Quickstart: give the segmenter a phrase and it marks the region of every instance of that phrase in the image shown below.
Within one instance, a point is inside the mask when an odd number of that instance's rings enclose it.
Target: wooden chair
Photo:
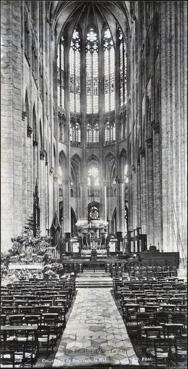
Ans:
[[[9,315],[9,324],[12,325],[22,325],[24,322],[24,315],[22,314],[17,314],[13,315]]]
[[[158,338],[156,339],[150,339],[148,342],[148,349],[146,350],[148,355],[153,359],[153,363],[157,368],[160,367],[166,368],[168,367],[172,357],[171,349],[171,345],[166,339]]]
[[[181,336],[183,328],[183,324],[167,323],[163,325],[164,337],[166,337],[168,339],[174,339]]]
[[[10,349],[5,349],[5,350],[1,348],[0,349],[0,367],[3,368],[3,367],[8,368],[15,368],[15,355],[14,351],[8,350]]]
[[[136,314],[137,318],[137,325],[141,324],[139,325],[143,326],[148,326],[152,325],[153,321],[153,315],[151,313],[143,312],[139,312]]]
[[[154,318],[156,322],[156,324],[167,323],[169,322],[169,313],[166,311],[158,311],[160,312],[155,312],[154,317]]]
[[[32,368],[38,357],[38,342],[35,335],[32,336],[33,339],[28,339],[28,335],[27,332],[25,336],[23,336],[17,335],[17,336],[15,340],[8,343],[10,351],[14,351],[15,359],[15,366],[19,365],[17,366],[25,367],[27,366]],[[31,331],[30,334],[31,336]]]
[[[0,314],[0,326],[7,324],[6,323],[6,315],[4,314]]]
[[[48,356],[50,353],[50,351],[53,352],[57,342],[58,336],[56,327],[52,327],[45,325],[40,325],[38,328],[38,336],[39,352],[44,351]]]
[[[175,338],[175,360],[176,362],[181,361],[185,361],[187,357],[187,337],[180,336]]]
[[[185,326],[186,322],[186,314],[183,312],[175,312],[171,314],[171,319],[172,323],[177,323],[184,324]]]
[[[41,314],[35,315],[37,314],[33,315],[35,314],[31,315],[26,315],[25,318],[25,323],[28,325],[36,324],[40,324],[41,322]]]

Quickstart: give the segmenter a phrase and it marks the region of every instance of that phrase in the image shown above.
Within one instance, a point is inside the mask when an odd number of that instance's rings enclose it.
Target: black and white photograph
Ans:
[[[29,0],[1,0],[1,179],[1,239],[0,368],[109,369],[187,369],[187,1],[177,1]]]

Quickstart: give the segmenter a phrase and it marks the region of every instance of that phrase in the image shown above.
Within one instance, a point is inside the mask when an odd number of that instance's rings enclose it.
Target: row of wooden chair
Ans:
[[[136,346],[141,347],[141,363],[145,359],[149,365],[161,366],[161,363],[166,369],[171,362],[176,364],[181,360],[185,360],[186,353],[185,349],[187,333],[186,296],[186,285],[182,280],[161,278],[155,281],[148,278],[147,281],[141,281],[123,280],[123,278],[114,278],[113,282],[114,290],[114,295],[118,302],[121,309],[123,319],[126,325],[128,333]]]
[[[3,288],[2,292],[1,311],[0,348],[0,367],[5,364],[14,367],[24,367],[28,366],[31,367],[34,365],[41,354],[49,355],[54,349],[66,325],[66,315],[72,303],[75,292],[75,277],[65,281],[58,281],[55,283],[51,281],[23,281],[23,283],[18,282],[14,284],[9,285],[7,289]]]

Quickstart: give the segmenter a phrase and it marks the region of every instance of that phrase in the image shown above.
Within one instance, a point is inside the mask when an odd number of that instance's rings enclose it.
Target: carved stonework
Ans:
[[[131,168],[134,173],[136,169],[134,165],[134,163],[131,167]]]
[[[53,176],[54,181],[57,182],[58,181],[58,177],[55,173]]]
[[[45,152],[46,151],[42,150],[40,152],[40,159],[43,160],[44,160],[45,156]]]
[[[159,132],[160,130],[160,128],[159,121],[155,122],[157,121],[153,121],[152,123],[152,127],[155,132]]]
[[[24,111],[22,111],[22,120],[24,121],[27,116],[27,113]]]
[[[33,127],[27,126],[27,137],[31,138],[32,132],[33,131],[32,128]]]
[[[153,142],[152,138],[147,138],[149,139],[146,139],[147,146],[151,148],[153,143]]]
[[[139,149],[139,153],[143,158],[145,155],[145,148],[141,147]]]
[[[49,172],[51,176],[53,174],[54,170],[54,169],[55,168],[51,167]]]

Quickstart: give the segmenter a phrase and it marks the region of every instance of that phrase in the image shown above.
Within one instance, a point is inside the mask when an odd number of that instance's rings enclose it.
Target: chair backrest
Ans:
[[[151,326],[151,328],[146,330],[146,338],[149,339],[154,339],[159,338],[157,339],[161,338],[161,329],[156,327],[156,328]]]
[[[187,319],[186,318],[186,313],[184,312],[175,312],[171,314],[171,319],[172,323],[180,323],[185,324]]]
[[[8,349],[4,349],[0,348],[0,367],[10,367],[15,368],[15,355],[14,351]]]
[[[26,324],[30,325],[31,324],[40,324],[41,320],[41,314],[37,314],[39,315],[27,315],[25,316],[25,320]]]
[[[42,323],[45,325],[49,325],[54,326],[58,324],[58,313],[43,313],[42,316]]]
[[[139,312],[138,314],[137,312],[137,323],[141,323],[145,325],[150,325],[151,321],[152,321],[152,317],[150,313],[143,312]]]
[[[169,313],[166,311],[158,311],[160,312],[156,312],[155,315],[156,322],[157,324],[160,323],[158,324],[163,323],[168,323],[169,319]]]
[[[14,315],[9,315],[9,321],[10,325],[20,325],[24,323],[24,315],[22,314],[18,314]]]
[[[183,330],[183,326],[182,324],[178,324],[173,323],[169,324],[164,324],[164,333],[165,337],[170,338],[168,337],[174,336],[176,337],[181,336],[182,330]]]

